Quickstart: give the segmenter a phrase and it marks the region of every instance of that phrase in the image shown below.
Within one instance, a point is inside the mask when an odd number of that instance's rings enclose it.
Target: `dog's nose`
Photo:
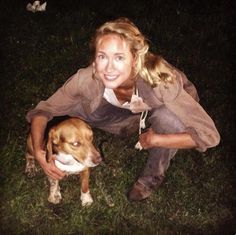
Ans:
[[[95,164],[98,164],[102,162],[102,158],[99,152],[95,152],[94,154],[93,161]]]

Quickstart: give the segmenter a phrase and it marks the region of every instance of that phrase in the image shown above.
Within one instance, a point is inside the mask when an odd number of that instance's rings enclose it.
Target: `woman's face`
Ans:
[[[132,73],[134,68],[135,62],[134,57],[131,52],[129,44],[125,40],[114,34],[109,34],[101,37],[98,41],[96,46],[95,63],[95,68],[96,74],[104,83],[105,87],[113,89],[120,87],[124,87],[128,85],[132,79]]]

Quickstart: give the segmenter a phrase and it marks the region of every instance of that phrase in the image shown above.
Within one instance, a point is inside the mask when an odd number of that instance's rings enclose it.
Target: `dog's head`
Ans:
[[[48,157],[50,158],[53,153],[63,153],[72,155],[74,158],[76,160],[82,164],[87,167],[93,167],[99,164],[102,160],[101,156],[93,144],[93,132],[89,125],[83,121],[79,119],[75,118],[71,118],[64,121],[58,125],[50,129],[48,136],[47,147]]]

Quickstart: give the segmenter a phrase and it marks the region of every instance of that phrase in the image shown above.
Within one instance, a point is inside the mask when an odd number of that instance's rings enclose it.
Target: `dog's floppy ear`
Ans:
[[[56,145],[59,143],[59,135],[53,128],[49,131],[48,138],[46,148],[46,157],[48,162],[50,162],[52,160],[53,150],[53,144]]]

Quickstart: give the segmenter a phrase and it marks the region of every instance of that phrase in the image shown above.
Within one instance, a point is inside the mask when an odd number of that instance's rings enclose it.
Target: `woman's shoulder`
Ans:
[[[100,89],[102,89],[102,86],[100,80],[94,78],[93,75],[93,68],[91,64],[90,66],[78,69],[77,72],[70,76],[64,84],[63,87],[67,89],[68,90],[74,90],[78,93],[83,94],[89,90],[91,90],[91,88],[92,86],[95,90],[97,86]]]
[[[163,101],[164,103],[166,102],[170,102],[174,100],[179,95],[182,90],[183,86],[181,80],[180,80],[176,78],[178,77],[174,76],[171,82],[167,84],[163,83],[162,83],[157,86],[153,88],[154,92],[158,99]]]
[[[178,75],[178,70],[171,64],[161,56],[159,56],[158,69],[160,74],[161,80],[161,81],[157,86],[153,87],[154,92],[158,99],[165,103],[166,102],[170,102],[174,100],[179,94],[181,91],[183,87],[182,80]]]
[[[91,93],[99,94],[103,92],[104,88],[102,81],[93,76],[93,66],[91,65],[87,66],[89,67],[80,68],[74,76],[75,76],[74,81],[75,86],[78,88],[80,94],[84,95],[93,94]]]
[[[76,74],[78,78],[83,79],[92,79],[93,75],[93,69],[92,65],[89,65],[89,66],[81,68],[79,70],[78,69]]]

